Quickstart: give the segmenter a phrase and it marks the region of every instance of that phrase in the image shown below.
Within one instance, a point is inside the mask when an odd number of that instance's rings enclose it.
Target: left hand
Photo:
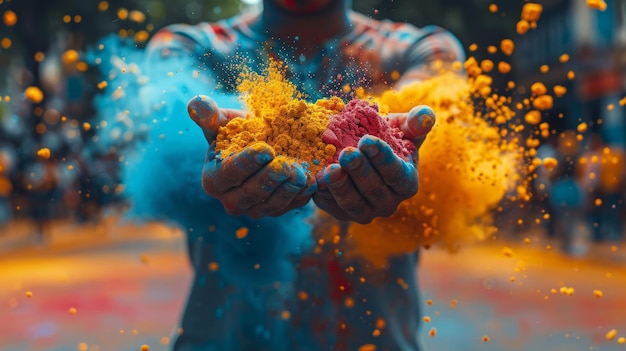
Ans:
[[[318,189],[313,198],[318,207],[340,220],[353,221],[365,225],[377,217],[387,217],[393,214],[402,201],[416,195],[418,187],[417,155],[420,147],[435,122],[434,112],[428,106],[417,106],[407,113],[388,115],[388,122],[391,126],[399,128],[403,133],[405,138],[410,140],[416,145],[416,151],[411,161],[405,161],[395,154],[389,145],[381,139],[368,134],[360,139],[357,148],[349,147],[341,151],[338,163],[329,165],[318,176]]]

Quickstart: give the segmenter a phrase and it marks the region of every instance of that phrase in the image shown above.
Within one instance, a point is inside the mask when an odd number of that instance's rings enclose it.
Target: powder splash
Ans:
[[[397,128],[391,127],[379,114],[379,109],[377,104],[372,104],[367,101],[355,99],[348,103],[342,112],[332,117],[327,129],[322,135],[322,141],[335,146],[338,151],[350,146],[357,147],[359,139],[365,135],[371,135],[379,137],[383,140],[388,143],[395,153],[406,161],[410,160],[416,149],[414,144],[408,140],[402,139],[403,133]],[[331,162],[338,163],[339,153],[336,153]]]
[[[344,102],[339,98],[322,99],[313,104],[305,101],[293,83],[285,80],[283,65],[275,60],[270,60],[269,64],[261,74],[244,69],[238,81],[238,89],[250,114],[247,118],[235,118],[219,129],[216,141],[216,150],[221,152],[221,157],[227,157],[257,143],[264,143],[270,146],[278,156],[272,164],[278,164],[298,162],[303,164],[311,174],[316,174],[332,159],[337,150],[334,145],[323,142],[321,137],[327,126],[331,115],[339,113],[344,107]]]
[[[386,218],[376,218],[370,225],[350,225],[346,254],[364,257],[376,266],[383,266],[391,256],[412,252],[422,246],[429,246],[435,243],[442,243],[453,252],[464,242],[487,238],[495,232],[492,212],[508,191],[513,190],[520,181],[519,168],[521,156],[517,138],[503,138],[507,134],[497,126],[510,121],[514,114],[508,107],[505,99],[490,94],[490,80],[475,70],[476,74],[469,77],[453,72],[443,73],[431,79],[407,86],[398,92],[388,91],[376,99],[383,112],[408,111],[414,106],[422,104],[432,106],[437,116],[437,121],[419,151],[420,190],[417,195],[401,203],[395,214]],[[480,111],[474,99],[481,102]]]

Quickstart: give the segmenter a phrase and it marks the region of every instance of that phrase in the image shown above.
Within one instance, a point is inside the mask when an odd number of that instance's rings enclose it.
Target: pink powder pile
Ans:
[[[334,145],[337,149],[332,162],[337,164],[339,156],[341,150],[350,146],[357,147],[359,139],[365,135],[375,136],[380,138],[390,145],[394,153],[406,161],[410,160],[412,155],[416,149],[413,143],[408,140],[402,139],[403,133],[397,128],[389,126],[387,122],[379,116],[378,104],[371,104],[364,100],[354,99],[349,102],[339,114],[332,116],[327,128],[322,135],[322,142]]]

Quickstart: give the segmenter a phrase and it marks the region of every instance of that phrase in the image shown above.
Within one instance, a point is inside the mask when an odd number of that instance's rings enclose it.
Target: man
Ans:
[[[238,107],[233,87],[238,71],[230,64],[242,56],[252,66],[272,56],[286,62],[289,77],[311,98],[342,94],[343,85],[364,86],[374,92],[401,86],[434,75],[427,65],[436,60],[447,63],[464,60],[461,47],[452,35],[438,28],[417,29],[411,25],[372,20],[349,10],[350,0],[264,0],[262,12],[245,14],[217,23],[193,25],[173,25],[157,33],[148,46],[151,83],[142,88],[140,99],[149,99],[154,109],[165,116],[151,132],[154,142],[144,149],[148,152],[136,163],[129,162],[127,173],[133,176],[126,186],[135,199],[135,212],[170,218],[188,230],[187,242],[195,277],[174,348],[178,351],[221,350],[354,350],[366,344],[379,350],[418,350],[417,332],[419,317],[416,277],[417,253],[391,258],[389,266],[374,271],[365,263],[342,259],[341,239],[351,222],[368,223],[377,216],[391,215],[399,203],[415,194],[418,180],[416,163],[403,161],[379,138],[365,136],[357,147],[343,150],[338,164],[329,165],[318,177],[306,177],[303,169],[297,167],[277,178],[265,166],[273,159],[267,150],[249,149],[223,160],[214,156],[213,143],[218,127],[243,112],[229,109]],[[201,196],[198,133],[180,120],[181,97],[209,93],[213,96],[190,99],[189,110],[209,144],[202,174],[202,187],[211,197]],[[312,234],[313,203],[336,220],[338,245],[323,245]],[[402,128],[404,133],[419,146],[429,129],[420,128],[414,112],[395,115],[389,122]],[[161,179],[156,187],[145,180],[156,175]],[[234,235],[245,226],[246,237]],[[174,186],[163,185],[172,178]],[[153,198],[142,195],[151,191]]]

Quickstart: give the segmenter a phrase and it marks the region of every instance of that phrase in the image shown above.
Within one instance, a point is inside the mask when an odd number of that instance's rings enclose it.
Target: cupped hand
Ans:
[[[234,155],[221,157],[215,149],[215,141],[219,128],[235,117],[245,118],[247,112],[230,109],[220,109],[213,99],[199,94],[188,102],[188,112],[190,116],[203,131],[209,146],[202,173],[202,183],[204,191],[209,195],[221,201],[227,213],[236,216],[244,214],[256,219],[266,216],[279,216],[290,210],[304,206],[310,199],[317,187],[315,180],[308,177],[303,167],[297,164],[284,162],[277,158],[272,148],[263,143],[255,144]]]
[[[417,155],[419,149],[435,122],[434,112],[428,106],[417,106],[407,113],[401,114],[390,114],[387,121],[391,126],[399,128],[403,133],[405,138],[412,141],[416,147],[416,151],[411,160],[407,162],[395,154],[390,146],[380,138],[368,135],[361,138],[357,147],[348,147],[341,151],[338,162],[328,166],[317,175],[319,187],[313,198],[317,206],[340,220],[352,221],[363,224],[367,224],[377,217],[386,217],[392,215],[402,201],[415,195],[418,189]]]

